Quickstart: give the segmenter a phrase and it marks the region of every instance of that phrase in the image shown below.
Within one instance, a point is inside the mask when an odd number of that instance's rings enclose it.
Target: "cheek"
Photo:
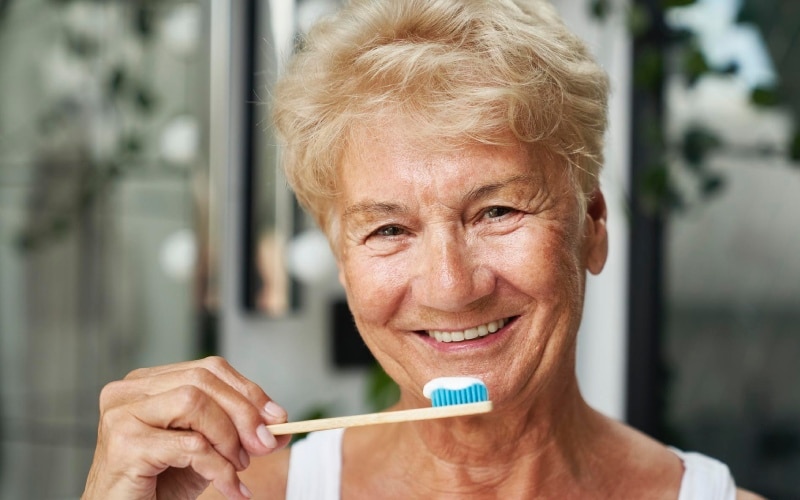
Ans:
[[[345,289],[349,305],[354,316],[359,325],[373,324],[383,324],[390,318],[392,313],[397,309],[402,299],[405,284],[398,266],[392,265],[384,259],[369,259],[361,261],[353,259],[344,264],[342,271],[345,277]]]
[[[580,292],[580,271],[575,249],[564,232],[554,228],[536,228],[517,235],[512,241],[488,249],[498,272],[514,288],[536,297],[538,301],[545,301],[549,298],[560,300],[566,295],[571,296]]]

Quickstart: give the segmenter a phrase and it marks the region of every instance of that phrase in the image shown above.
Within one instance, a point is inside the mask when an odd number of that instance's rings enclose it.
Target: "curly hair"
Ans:
[[[292,57],[273,91],[272,113],[277,135],[282,145],[282,164],[288,181],[300,202],[329,235],[333,203],[338,191],[338,165],[357,128],[367,123],[380,126],[380,120],[399,115],[415,124],[407,133],[421,142],[452,148],[470,142],[500,145],[509,135],[562,159],[582,202],[595,186],[603,160],[604,135],[607,123],[608,78],[582,41],[567,29],[551,4],[543,0],[351,0],[337,12],[317,22],[299,44],[298,52]]]

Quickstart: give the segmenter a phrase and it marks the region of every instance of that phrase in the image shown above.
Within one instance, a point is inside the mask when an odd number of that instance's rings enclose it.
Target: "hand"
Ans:
[[[273,437],[264,424],[286,422],[286,412],[272,401],[258,386],[238,373],[223,358],[211,357],[202,360],[137,370],[120,381],[109,383],[100,395],[100,420],[95,455],[83,496],[83,500],[116,498],[135,499],[176,498],[196,498],[210,483],[229,499],[243,499],[251,496],[236,474],[249,465],[250,457],[265,455],[283,447],[289,442],[290,436]]]

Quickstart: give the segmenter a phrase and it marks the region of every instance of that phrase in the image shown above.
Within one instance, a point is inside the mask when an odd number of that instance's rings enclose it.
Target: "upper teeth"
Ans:
[[[440,342],[459,342],[485,336],[489,334],[497,331],[503,327],[507,322],[506,318],[501,320],[493,321],[489,323],[461,331],[428,331],[429,336],[434,338]]]

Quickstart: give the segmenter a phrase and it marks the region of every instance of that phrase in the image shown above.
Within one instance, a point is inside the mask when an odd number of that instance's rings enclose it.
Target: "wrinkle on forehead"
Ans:
[[[358,153],[366,143],[382,144],[389,146],[398,144],[408,151],[424,153],[432,156],[441,155],[453,157],[461,152],[483,146],[488,148],[503,147],[507,148],[524,147],[510,129],[479,137],[473,135],[466,129],[463,134],[455,136],[426,134],[423,130],[430,130],[430,127],[420,127],[417,120],[389,107],[375,113],[362,122],[354,124],[348,128],[346,145],[343,149],[343,157]]]
[[[459,139],[439,138],[422,139],[410,129],[414,124],[397,117],[383,120],[371,120],[351,129],[348,142],[338,166],[339,188],[338,219],[346,215],[342,211],[352,214],[358,207],[351,208],[344,205],[370,204],[370,200],[359,199],[359,193],[347,192],[348,165],[357,165],[367,168],[360,173],[369,176],[371,164],[377,166],[391,157],[393,161],[400,161],[406,168],[399,171],[397,180],[413,186],[417,202],[425,204],[436,200],[439,204],[446,199],[455,182],[462,188],[481,191],[492,187],[474,184],[475,167],[490,169],[497,159],[499,164],[509,158],[527,164],[531,182],[544,191],[548,191],[550,185],[564,184],[572,186],[572,181],[563,184],[561,176],[571,179],[570,168],[562,158],[535,144],[522,143],[509,131],[503,139],[494,144],[487,144],[465,137]],[[369,182],[380,183],[383,179],[365,179]],[[556,197],[578,193],[559,192]],[[387,200],[373,200],[381,203]]]
[[[467,137],[452,138],[444,137],[420,137],[413,132],[413,124],[406,120],[396,119],[394,120],[375,120],[351,129],[347,146],[344,150],[339,166],[340,179],[344,178],[348,164],[356,162],[364,164],[381,159],[372,152],[391,153],[392,157],[408,165],[415,165],[413,172],[417,181],[425,177],[420,175],[434,172],[446,167],[454,168],[460,171],[463,164],[477,157],[484,157],[487,162],[491,162],[493,157],[519,155],[524,157],[524,161],[533,167],[546,157],[531,146],[522,143],[516,139],[510,131],[499,141],[483,142]]]

